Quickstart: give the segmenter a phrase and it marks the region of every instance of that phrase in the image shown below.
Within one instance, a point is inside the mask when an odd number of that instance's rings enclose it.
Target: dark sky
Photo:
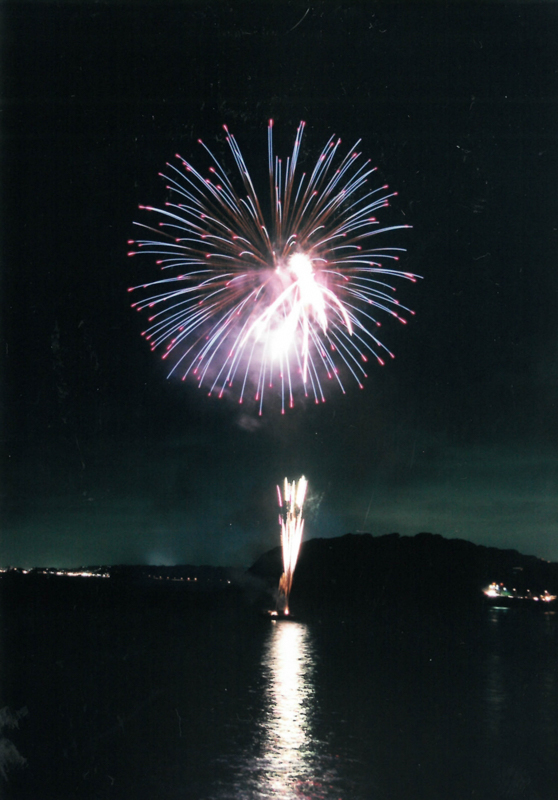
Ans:
[[[429,531],[558,560],[558,261],[558,120],[557,99],[558,5],[551,3],[204,2],[169,3],[20,2],[2,5],[2,244],[4,268],[2,282],[2,535],[0,563],[23,566],[110,563],[183,563],[246,564],[278,542],[275,486],[285,475],[310,479],[306,536]],[[125,256],[140,204],[162,204],[167,197],[158,173],[177,151],[195,163],[203,160],[198,137],[227,158],[221,126],[226,123],[234,133],[255,178],[265,173],[267,118],[274,117],[277,151],[289,154],[299,119],[307,122],[302,156],[311,163],[333,132],[349,144],[362,137],[362,149],[399,194],[388,220],[414,226],[394,243],[408,248],[401,267],[425,276],[422,282],[399,289],[417,314],[406,327],[385,322],[382,337],[397,356],[384,367],[372,367],[364,390],[331,395],[325,405],[300,405],[283,417],[271,408],[262,416],[166,377],[166,368],[140,337],[143,321],[129,307],[128,285],[157,278],[155,268]]]

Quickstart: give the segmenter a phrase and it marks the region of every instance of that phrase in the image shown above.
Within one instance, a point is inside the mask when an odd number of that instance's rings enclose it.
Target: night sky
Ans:
[[[314,537],[366,531],[374,534],[432,532],[558,560],[558,218],[557,5],[553,3],[363,3],[341,2],[14,3],[2,6],[2,252],[2,566],[69,566],[118,563],[246,565],[279,542],[275,484],[305,474],[310,483],[306,536]],[[129,306],[128,286],[158,277],[154,263],[126,258],[138,204],[164,204],[167,194],[158,173],[177,151],[194,163],[205,164],[199,136],[234,169],[223,139],[222,124],[229,125],[266,200],[267,119],[275,119],[276,151],[289,155],[299,120],[307,121],[301,160],[310,165],[333,132],[349,147],[356,140],[399,196],[382,221],[414,227],[394,235],[393,244],[408,248],[400,267],[425,277],[417,285],[400,285],[400,299],[417,311],[407,327],[385,318],[381,337],[397,356],[384,367],[372,365],[363,391],[349,382],[347,394],[332,392],[324,405],[301,404],[283,416],[271,405],[261,419],[249,409],[166,377],[167,368],[139,335],[146,323]]]

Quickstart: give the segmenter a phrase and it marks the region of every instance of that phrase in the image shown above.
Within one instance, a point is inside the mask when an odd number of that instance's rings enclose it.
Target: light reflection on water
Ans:
[[[485,693],[485,699],[487,738],[495,740],[501,735],[506,708],[509,704],[509,698],[504,684],[502,658],[499,646],[499,639],[501,632],[499,626],[504,615],[508,614],[510,609],[506,607],[493,607],[488,614],[488,620],[492,635],[491,650],[486,654],[485,669],[486,676]]]
[[[224,787],[213,797],[263,799],[272,797],[323,800],[340,797],[336,787],[338,781],[332,757],[328,754],[327,743],[319,740],[316,734],[315,718],[317,714],[315,691],[315,654],[309,629],[305,624],[292,621],[273,622],[265,643],[261,665],[262,669],[264,706],[256,724],[257,732],[253,752],[240,757],[240,763],[236,765],[234,786],[228,789]]]
[[[556,637],[554,612],[540,612],[513,610],[503,607],[493,607],[488,613],[487,621],[490,634],[483,656],[484,688],[479,718],[484,733],[483,742],[490,772],[503,798],[518,798],[522,800],[546,800],[555,794],[548,794],[548,785],[552,784],[548,766],[556,763],[557,720],[556,663],[554,656]],[[537,790],[536,783],[542,785],[541,794]]]
[[[312,719],[314,688],[313,682],[314,658],[307,626],[294,622],[281,622],[273,625],[262,661],[265,676],[268,682],[266,696],[267,706],[262,724],[261,764],[268,791],[282,795],[288,794],[297,778],[308,777],[312,752]]]
[[[227,738],[225,747],[213,756],[212,790],[202,800],[264,800],[271,798],[294,800],[430,800],[497,797],[506,800],[549,800],[556,795],[556,744],[558,740],[558,627],[554,616],[493,609],[486,614],[456,622],[455,627],[413,617],[411,628],[405,619],[392,625],[382,620],[343,626],[333,621],[327,626],[280,621],[258,634],[258,648],[247,676],[243,706],[231,705],[226,718]]]

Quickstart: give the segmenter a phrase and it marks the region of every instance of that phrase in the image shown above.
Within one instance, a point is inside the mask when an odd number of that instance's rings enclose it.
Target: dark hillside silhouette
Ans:
[[[312,539],[303,543],[295,573],[291,601],[294,610],[325,611],[334,608],[353,610],[386,606],[397,607],[434,607],[446,605],[451,609],[472,607],[483,602],[482,589],[494,581],[503,583],[521,592],[530,589],[534,594],[547,590],[554,594],[558,593],[558,565],[532,556],[523,555],[514,550],[504,550],[426,533],[408,537],[395,533],[376,537],[369,534],[352,534],[330,539]],[[281,571],[281,549],[277,547],[262,556],[248,571],[265,581],[271,589],[278,582]]]

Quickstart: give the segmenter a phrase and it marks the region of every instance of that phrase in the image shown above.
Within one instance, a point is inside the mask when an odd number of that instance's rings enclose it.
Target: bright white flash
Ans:
[[[312,263],[309,257],[302,253],[296,253],[289,258],[288,266],[295,279],[296,287],[298,294],[298,305],[301,319],[307,314],[312,314],[324,333],[327,329],[326,302],[322,287],[316,282]]]
[[[285,287],[275,300],[255,322],[246,334],[246,338],[255,333],[258,340],[269,339],[271,346],[271,354],[274,359],[281,361],[286,360],[293,349],[297,352],[302,366],[302,380],[306,383],[313,336],[314,324],[318,325],[325,336],[328,326],[327,310],[332,309],[341,317],[349,335],[353,332],[351,320],[343,304],[334,293],[318,280],[311,258],[306,253],[298,252],[289,256],[286,265],[277,267],[277,273]]]

